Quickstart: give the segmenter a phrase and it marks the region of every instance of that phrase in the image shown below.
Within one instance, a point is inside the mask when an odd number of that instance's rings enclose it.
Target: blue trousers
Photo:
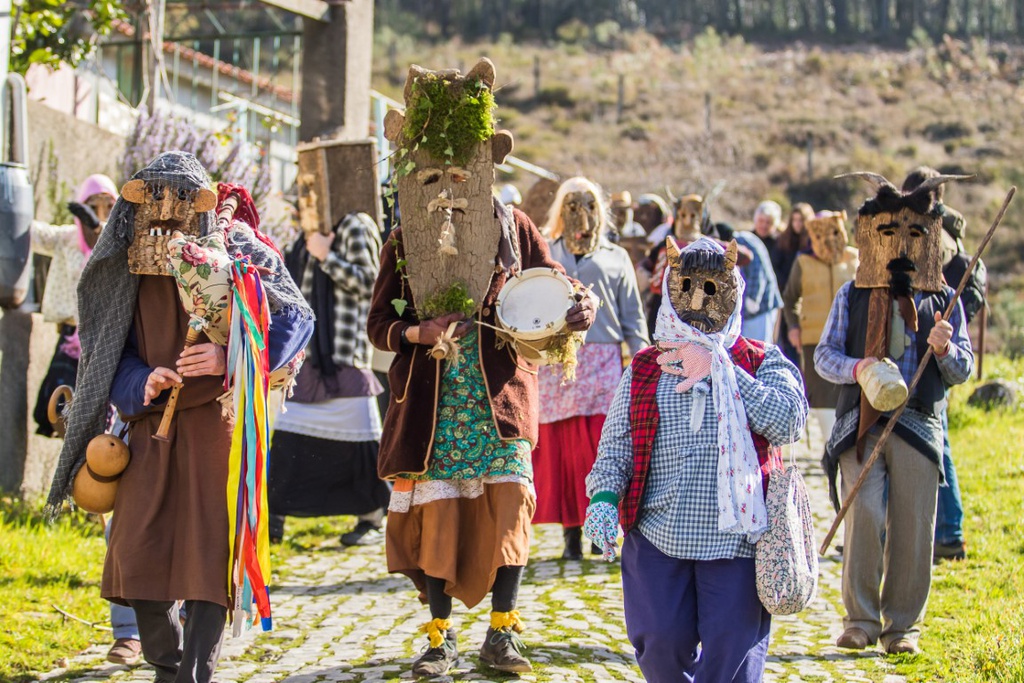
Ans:
[[[622,575],[627,633],[645,679],[650,683],[759,683],[763,676],[770,634],[770,616],[757,597],[753,558],[742,558],[702,561],[676,559],[663,554],[636,529],[626,536],[622,551]]]
[[[947,411],[943,410],[941,417],[943,432],[943,467],[945,479],[945,484],[940,486],[938,490],[936,519],[934,540],[936,544],[950,545],[962,543],[963,539],[962,523],[963,519],[963,504],[955,466],[951,456],[951,448],[949,438],[948,416]]]

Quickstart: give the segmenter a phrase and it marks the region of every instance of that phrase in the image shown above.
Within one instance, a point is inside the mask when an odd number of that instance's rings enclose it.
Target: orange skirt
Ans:
[[[420,503],[415,502],[416,488],[441,483],[398,480],[394,484],[393,499],[386,526],[386,553],[389,572],[408,575],[421,593],[420,598],[425,603],[425,576],[446,580],[445,592],[471,608],[478,604],[491,589],[498,569],[503,566],[525,566],[528,560],[531,535],[531,522],[536,506],[535,496],[529,484],[515,482],[485,483],[479,479],[463,483],[449,482],[454,487],[461,486],[467,495],[441,497]],[[414,501],[405,511],[395,510],[395,499],[405,497]]]

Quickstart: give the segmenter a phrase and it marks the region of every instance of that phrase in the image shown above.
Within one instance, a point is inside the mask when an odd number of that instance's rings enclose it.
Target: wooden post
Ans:
[[[705,123],[706,133],[710,135],[712,132],[712,109],[711,96],[710,92],[706,92],[704,100],[705,110]]]
[[[618,76],[617,108],[616,109],[616,123],[621,123],[623,119],[625,91],[625,75],[621,73]]]
[[[814,146],[812,133],[808,132],[806,145],[807,159],[807,181],[809,182],[814,178],[813,163],[813,148]]]
[[[534,98],[539,98],[541,90],[541,64],[539,55],[535,55],[533,68],[534,84]]]
[[[369,128],[373,25],[373,0],[349,0],[345,2],[330,5],[330,22],[303,20],[303,43],[299,140],[306,142],[318,138],[361,139],[367,137]]]
[[[3,436],[0,440],[0,491],[20,497],[24,478],[28,444],[28,373],[32,324],[32,315],[25,306],[22,310],[5,310],[0,313],[0,432]]]

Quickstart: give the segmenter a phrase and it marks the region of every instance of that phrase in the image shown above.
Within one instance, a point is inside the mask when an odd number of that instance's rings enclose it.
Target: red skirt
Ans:
[[[585,478],[589,473],[596,459],[598,445],[606,416],[602,415],[573,417],[547,424],[540,424],[538,443],[532,454],[537,503],[533,523],[557,523],[567,527],[583,526],[588,500],[586,493]]]

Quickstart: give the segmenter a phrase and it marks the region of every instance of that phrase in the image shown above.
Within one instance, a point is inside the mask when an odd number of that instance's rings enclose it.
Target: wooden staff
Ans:
[[[907,405],[906,400],[889,418],[858,478],[849,493],[824,539],[819,551],[822,556],[826,553],[842,521],[848,512],[874,463],[878,458],[884,445]],[[1014,185],[1009,191],[992,225],[974,255],[944,313],[942,319],[948,321],[980,258],[1000,223],[1017,189]],[[930,344],[920,361],[908,389],[908,401],[928,364],[933,354]]]
[[[168,443],[170,427],[176,408],[176,404],[183,384],[177,384],[173,388],[169,397],[158,429],[152,439]],[[216,220],[216,225],[226,233],[230,227],[234,214],[238,207],[238,196],[232,192],[220,206]],[[199,342],[202,332],[195,329],[190,325],[187,332],[184,348],[188,348]]]

